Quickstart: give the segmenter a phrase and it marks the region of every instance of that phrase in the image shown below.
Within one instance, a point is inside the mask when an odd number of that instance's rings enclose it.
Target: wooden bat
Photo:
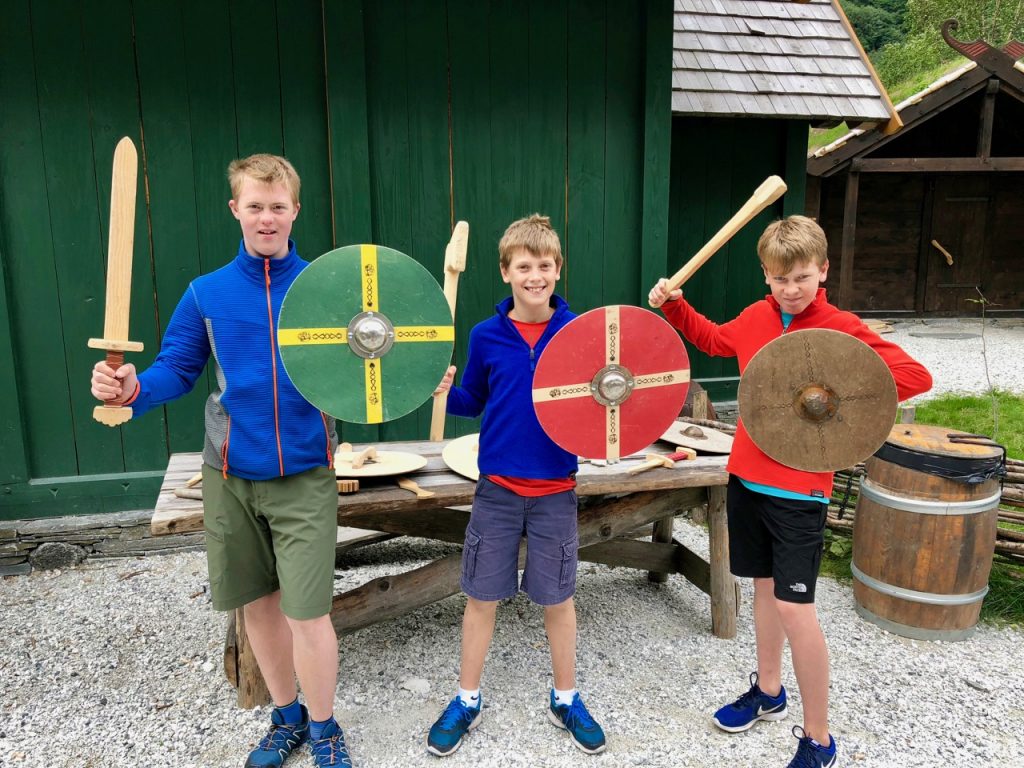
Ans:
[[[465,270],[469,225],[464,221],[459,221],[455,226],[450,242],[446,248],[444,268],[445,274],[444,291],[454,322],[459,274]],[[435,442],[444,440],[444,431],[447,397],[447,391],[434,397],[429,440]]]
[[[647,454],[643,463],[632,467],[627,470],[627,474],[632,475],[647,471],[651,469],[662,467],[667,468],[673,468],[676,461],[696,460],[696,451],[682,447],[677,447],[676,452],[667,455],[657,454]]]
[[[769,177],[757,188],[753,194],[725,225],[677,272],[668,281],[668,291],[678,289],[715,253],[723,246],[741,229],[759,213],[782,196],[787,190],[786,183],[778,176],[774,175]]]

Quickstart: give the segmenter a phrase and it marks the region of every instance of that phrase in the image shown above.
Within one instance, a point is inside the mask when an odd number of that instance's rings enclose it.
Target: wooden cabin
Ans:
[[[829,283],[841,307],[862,314],[933,316],[979,315],[983,309],[988,315],[1024,313],[1024,65],[1016,61],[1024,54],[1024,44],[1014,41],[999,49],[979,40],[967,44],[951,37],[956,25],[947,21],[942,33],[948,44],[971,61],[896,106],[904,128],[889,135],[876,129],[856,129],[813,154],[808,160],[807,213],[819,219],[828,236],[830,263]]]
[[[723,320],[765,292],[753,261],[757,234],[772,217],[803,210],[807,125],[836,120],[887,121],[890,109],[835,0],[649,0],[640,4],[594,0],[401,2],[397,0],[254,0],[239,14],[224,0],[186,4],[75,3],[64,0],[9,0],[0,29],[0,381],[0,520],[151,507],[170,453],[201,449],[206,380],[187,396],[118,430],[93,422],[88,377],[98,354],[85,341],[102,333],[111,158],[117,139],[130,135],[141,155],[130,336],[146,346],[130,360],[143,369],[158,352],[163,327],[191,279],[232,259],[240,233],[227,208],[226,165],[234,158],[260,151],[287,155],[302,175],[302,209],[292,234],[307,259],[350,243],[375,242],[406,252],[441,278],[445,245],[457,219],[470,222],[468,261],[459,288],[455,363],[464,365],[467,334],[507,292],[498,273],[496,243],[508,222],[537,210],[553,217],[567,258],[560,290],[577,312],[612,303],[643,304],[652,281],[675,270],[720,228],[766,176],[784,176],[791,191],[704,267],[686,290],[710,316]],[[425,438],[431,415],[427,407],[381,427],[342,425],[343,438],[356,442]],[[736,367],[693,354],[690,371],[717,399],[735,397]],[[449,435],[477,431],[475,423],[449,418]]]

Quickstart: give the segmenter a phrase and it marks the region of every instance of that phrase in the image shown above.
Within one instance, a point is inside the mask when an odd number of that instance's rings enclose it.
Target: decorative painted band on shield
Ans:
[[[586,458],[615,461],[654,442],[675,419],[685,400],[689,382],[689,365],[684,345],[674,330],[656,314],[637,307],[614,305],[586,312],[568,323],[551,339],[538,362],[534,377],[532,397],[539,422],[550,438],[564,449]]]
[[[428,400],[448,365],[454,343],[454,328],[450,311],[438,284],[426,269],[408,256],[387,247],[363,244],[336,249],[315,260],[296,279],[285,298],[279,319],[278,342],[286,369],[299,392],[315,406],[341,420],[369,424],[385,422],[403,416]]]

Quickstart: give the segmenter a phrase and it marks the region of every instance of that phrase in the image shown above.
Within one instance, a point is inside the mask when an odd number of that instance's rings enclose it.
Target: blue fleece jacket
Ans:
[[[496,314],[475,326],[470,335],[467,363],[459,386],[450,389],[447,411],[456,416],[477,417],[483,412],[477,465],[482,474],[535,479],[564,479],[577,470],[577,457],[556,445],[543,431],[537,419],[532,402],[532,380],[537,360],[553,335],[575,317],[562,297],[552,296],[555,311],[537,345],[532,350],[507,315],[513,307],[513,297],[508,297],[496,306]]]
[[[336,442],[334,420],[313,407],[298,392],[286,374],[275,340],[280,307],[287,290],[308,262],[299,257],[291,240],[288,255],[277,260],[252,257],[245,250],[243,241],[234,260],[220,269],[192,281],[171,317],[154,363],[139,375],[140,391],[131,406],[136,416],[190,392],[212,354],[217,386],[208,399],[205,411],[206,438],[203,454],[204,462],[244,479],[261,480],[300,473],[317,466],[328,466]]]

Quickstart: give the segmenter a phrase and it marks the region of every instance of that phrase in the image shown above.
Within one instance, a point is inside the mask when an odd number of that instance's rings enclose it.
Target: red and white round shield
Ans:
[[[590,310],[571,321],[552,338],[538,361],[533,381],[533,403],[539,421],[546,434],[561,447],[584,458],[614,461],[643,449],[661,436],[677,417],[685,401],[690,379],[689,363],[684,344],[673,328],[657,314],[634,306],[614,305]]]

